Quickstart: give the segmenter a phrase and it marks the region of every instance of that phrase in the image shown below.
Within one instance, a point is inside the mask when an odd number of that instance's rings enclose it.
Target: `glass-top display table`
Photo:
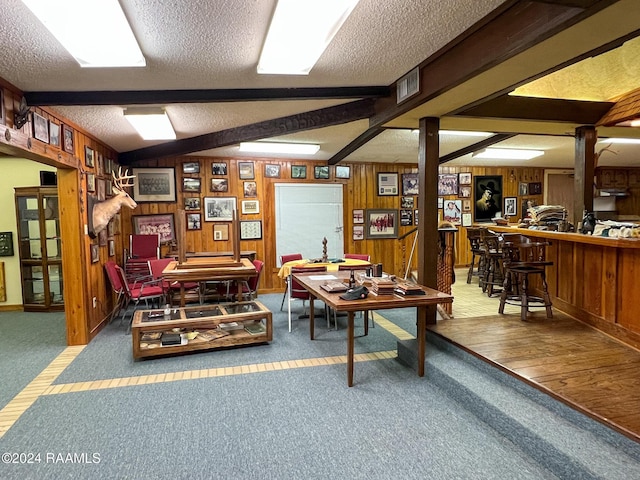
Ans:
[[[164,309],[154,310],[139,310],[135,312],[132,325],[133,358],[137,359],[148,357],[214,349],[224,347],[265,343],[272,340],[272,314],[264,305],[257,301],[227,303],[187,307],[171,308],[166,316]]]

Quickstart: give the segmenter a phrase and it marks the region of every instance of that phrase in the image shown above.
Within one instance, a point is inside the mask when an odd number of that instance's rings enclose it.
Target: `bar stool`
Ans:
[[[507,241],[502,244],[503,266],[505,273],[504,284],[500,299],[499,313],[503,315],[505,304],[519,305],[521,309],[521,320],[525,322],[530,307],[534,306],[545,307],[547,319],[553,317],[546,279],[545,268],[554,263],[545,260],[545,249],[551,242],[532,241],[528,239],[518,243]],[[542,287],[542,297],[532,295],[529,291],[529,280],[531,275],[540,275]]]
[[[488,230],[483,233],[481,240],[483,244],[484,254],[484,265],[482,281],[482,289],[489,297],[502,292],[497,288],[503,286],[504,278],[502,258],[503,254],[502,249],[502,238],[494,232]]]
[[[467,284],[471,283],[473,276],[480,276],[484,266],[485,253],[481,238],[482,234],[486,229],[486,227],[467,227],[466,230],[470,246],[472,257],[467,277]]]

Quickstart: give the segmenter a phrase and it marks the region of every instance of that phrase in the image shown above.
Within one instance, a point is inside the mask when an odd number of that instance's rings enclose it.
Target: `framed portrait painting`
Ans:
[[[398,210],[388,209],[367,209],[366,214],[366,239],[373,239],[397,238],[398,234]]]
[[[474,217],[477,222],[489,222],[495,217],[497,213],[502,211],[502,176],[474,176],[474,182],[475,202]]]
[[[133,197],[136,202],[176,202],[176,193],[175,172],[174,168],[133,168],[132,173],[135,177],[133,192]],[[190,185],[191,188],[196,188],[195,184]],[[190,179],[193,180],[198,180],[198,184],[200,179]]]

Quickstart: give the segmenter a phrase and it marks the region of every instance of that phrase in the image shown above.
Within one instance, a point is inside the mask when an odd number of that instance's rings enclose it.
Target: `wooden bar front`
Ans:
[[[547,269],[548,288],[554,307],[587,323],[602,331],[619,339],[635,347],[640,349],[640,317],[638,313],[637,288],[640,284],[640,239],[618,239],[570,233],[565,233],[496,226],[490,225],[489,229],[499,232],[524,234],[529,237],[546,239],[552,242],[546,251],[547,260],[554,262]]]

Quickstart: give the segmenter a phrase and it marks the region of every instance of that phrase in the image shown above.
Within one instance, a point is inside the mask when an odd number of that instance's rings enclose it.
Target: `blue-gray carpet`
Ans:
[[[135,386],[40,397],[0,440],[0,452],[40,452],[40,462],[28,465],[0,464],[0,479],[94,478],[141,479],[195,478],[200,479],[391,479],[519,479],[586,478],[619,479],[640,478],[640,445],[591,420],[430,335],[425,378],[393,359],[355,363],[355,387],[346,386],[346,366],[341,364]],[[262,295],[259,299],[274,312],[274,341],[268,345],[133,362],[131,358],[131,339],[116,322],[104,330],[55,381],[61,383],[344,354],[346,331],[326,332],[318,327],[318,341],[309,341],[307,319],[300,322],[292,334],[287,331],[286,313],[279,313],[281,295]],[[395,350],[397,339],[378,325],[356,341],[356,352]],[[413,312],[397,310],[379,313],[414,334]],[[67,453],[78,454],[85,463],[62,463]]]

